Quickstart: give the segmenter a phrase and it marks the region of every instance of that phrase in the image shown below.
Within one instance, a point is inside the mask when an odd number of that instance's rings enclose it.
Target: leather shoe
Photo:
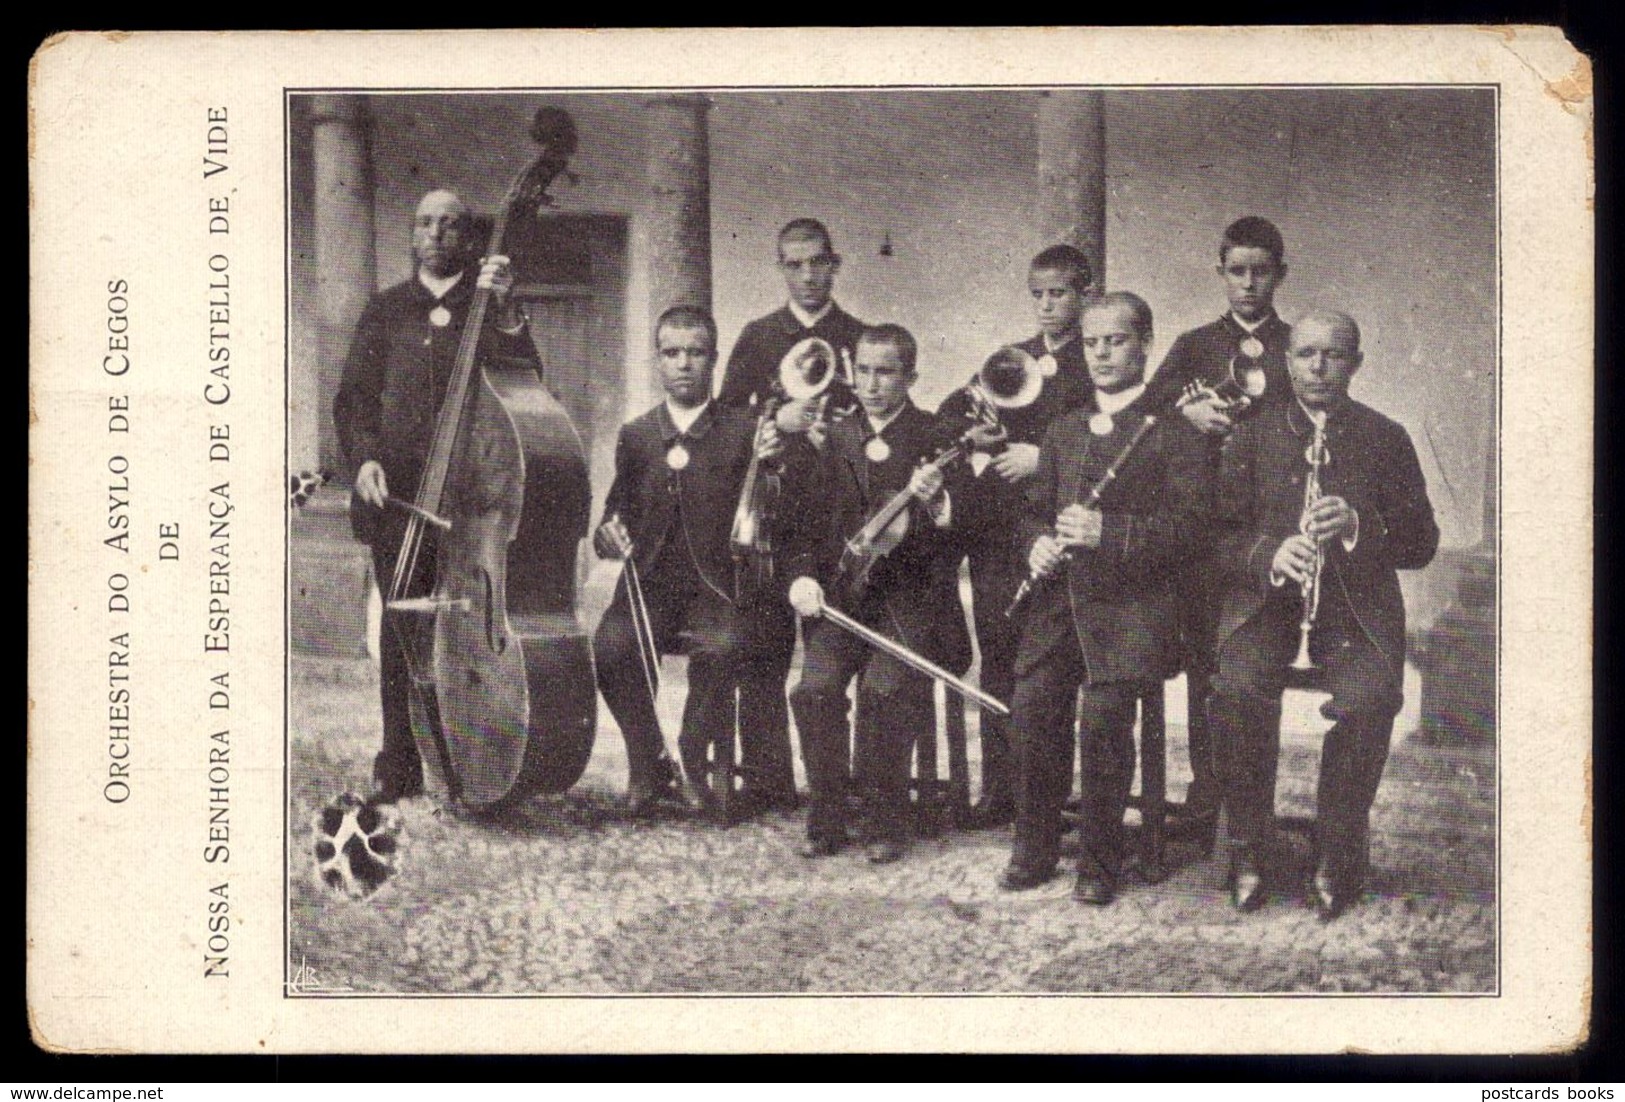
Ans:
[[[1233,859],[1230,878],[1231,901],[1236,909],[1245,913],[1255,912],[1265,905],[1267,894],[1262,874],[1250,855],[1239,855]]]
[[[415,777],[402,781],[378,781],[375,789],[369,800],[375,804],[391,804],[425,794],[425,786],[421,777]]]
[[[640,817],[650,814],[653,810],[657,801],[656,789],[652,782],[640,781],[629,784],[626,800],[626,810],[631,817]]]
[[[798,855],[807,859],[817,859],[834,856],[841,852],[847,845],[845,839],[829,838],[816,838],[805,841],[797,850]]]
[[[1152,856],[1141,858],[1139,869],[1141,878],[1148,884],[1160,884],[1168,878],[1169,872],[1162,859]]]
[[[795,789],[767,791],[762,794],[760,805],[766,811],[788,814],[795,814],[802,806],[802,801]]]
[[[967,825],[970,830],[995,829],[1012,823],[1015,818],[1015,808],[1013,802],[1007,798],[993,797],[982,797],[970,808]]]
[[[1181,816],[1173,821],[1170,832],[1173,836],[1194,842],[1203,856],[1211,856],[1215,847],[1218,817],[1216,812],[1211,811]]]
[[[1114,888],[1110,882],[1103,878],[1080,873],[1076,881],[1072,894],[1073,899],[1078,902],[1094,906],[1104,906],[1110,904],[1115,898]]]
[[[1317,917],[1323,922],[1333,921],[1347,911],[1359,895],[1358,887],[1338,883],[1325,861],[1317,865],[1312,884],[1312,895]]]
[[[699,798],[682,779],[670,761],[662,759],[656,762],[649,778],[640,778],[628,784],[627,809],[630,816],[639,817],[651,814],[660,803],[691,810],[700,806]]]
[[[1046,883],[1055,876],[1055,868],[1041,869],[1013,863],[1005,868],[998,881],[998,887],[1005,891],[1022,891],[1034,889]]]
[[[865,852],[866,859],[871,864],[879,865],[894,863],[898,861],[904,856],[905,848],[901,842],[889,839],[883,839],[869,843]]]
[[[671,801],[678,806],[690,811],[703,811],[714,815],[719,813],[720,802],[709,789],[686,780],[674,783],[671,789]]]

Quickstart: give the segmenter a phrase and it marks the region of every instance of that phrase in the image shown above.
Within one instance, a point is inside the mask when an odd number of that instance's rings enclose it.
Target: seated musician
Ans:
[[[1217,472],[1223,442],[1237,423],[1291,397],[1285,354],[1290,330],[1274,308],[1275,293],[1287,276],[1283,237],[1274,223],[1253,215],[1231,222],[1220,239],[1217,269],[1230,307],[1222,317],[1178,336],[1148,387],[1148,401],[1157,412],[1178,412],[1207,438],[1210,468]],[[1213,576],[1208,555],[1193,559],[1179,576],[1189,723],[1189,755],[1194,779],[1184,801],[1187,820],[1200,826],[1200,836],[1211,850],[1220,794],[1217,764],[1207,720],[1207,703],[1215,670],[1217,625],[1224,587]],[[1240,395],[1223,383],[1234,375],[1263,392]]]
[[[416,267],[413,277],[374,296],[361,313],[332,411],[342,450],[356,468],[350,518],[356,535],[372,549],[376,583],[388,594],[405,530],[405,512],[383,512],[389,500],[410,502],[416,496],[448,383],[454,372],[464,323],[477,288],[490,289],[495,309],[489,312],[480,348],[482,366],[506,358],[540,372],[540,362],[518,304],[511,295],[515,281],[506,256],[491,256],[476,264],[480,243],[473,237],[470,209],[455,192],[434,189],[422,197],[413,217],[412,246]],[[410,718],[410,671],[396,623],[386,616],[380,642],[380,692],[383,723],[382,747],[372,766],[378,799],[390,802],[423,792],[423,769]],[[419,569],[432,578],[435,566],[428,555],[419,559]]]
[[[805,657],[801,679],[790,695],[811,790],[804,857],[835,855],[848,844],[848,789],[855,781],[862,807],[861,833],[871,863],[890,863],[904,856],[909,826],[909,758],[918,735],[936,727],[931,680],[818,615],[825,599],[864,624],[958,675],[969,666],[971,652],[957,593],[957,555],[950,530],[952,501],[943,472],[923,465],[951,441],[936,418],[912,404],[908,392],[916,377],[917,344],[906,328],[889,324],[866,328],[857,345],[853,376],[861,412],[832,424],[815,475],[818,489],[807,496],[818,507],[799,510],[786,538],[792,542],[788,568],[791,604],[804,619]],[[885,504],[905,489],[915,497],[901,541],[874,563],[864,586],[854,586],[854,571],[841,572],[842,549]],[[853,780],[847,770],[852,741],[847,693],[852,678],[859,678]]]
[[[632,559],[594,636],[595,661],[600,689],[624,736],[629,760],[628,809],[635,815],[647,813],[658,800],[696,805],[709,799],[699,784],[712,740],[733,737],[734,692],[749,651],[748,620],[734,602],[729,536],[735,504],[756,442],[756,421],[745,411],[723,409],[711,400],[717,333],[709,313],[680,305],[665,311],[656,325],[657,362],[666,400],[622,428],[617,442],[614,479],[593,544],[602,558]],[[670,653],[684,635],[689,662],[688,687],[679,740],[683,769],[691,783],[686,787],[666,753],[654,706],[659,655],[649,655],[638,624],[645,608],[656,651]],[[775,454],[784,444],[781,439],[765,446],[763,454]],[[629,585],[634,567],[639,587]]]
[[[1211,487],[1199,434],[1180,418],[1165,418],[1148,423],[1143,375],[1153,334],[1151,310],[1139,296],[1117,291],[1083,307],[1080,338],[1095,391],[1090,403],[1055,420],[1044,437],[1038,474],[1029,485],[1022,531],[1032,578],[1038,579],[1030,591],[1016,664],[1011,723],[1017,739],[1017,816],[1013,853],[999,885],[1014,892],[1035,887],[1055,876],[1064,801],[1071,790],[1074,716],[1078,716],[1082,777],[1082,853],[1073,897],[1095,906],[1112,902],[1121,875],[1125,810],[1134,772],[1133,730],[1139,697],[1178,669],[1178,624],[1172,571],[1201,547]]]
[[[1048,425],[1059,415],[1087,400],[1092,388],[1079,339],[1079,316],[1095,289],[1088,258],[1070,245],[1055,245],[1035,255],[1027,278],[1039,333],[1015,346],[1037,363],[1042,387],[1029,404],[999,411],[999,435],[989,461],[971,482],[957,521],[967,547],[973,592],[973,614],[980,656],[980,687],[1000,701],[1010,700],[1021,620],[1004,615],[1020,582],[1028,573],[1025,559],[1010,538],[1024,511],[1024,488],[1038,469],[1039,444]],[[981,718],[981,792],[972,814],[972,827],[984,829],[1006,825],[1014,819],[1014,757],[1006,718],[985,711]],[[938,413],[946,419],[971,413],[971,398],[964,388],[946,398]]]
[[[1228,587],[1220,623],[1218,668],[1209,715],[1219,744],[1229,822],[1232,902],[1247,912],[1263,905],[1274,875],[1274,801],[1283,687],[1296,650],[1305,643],[1332,697],[1320,710],[1334,725],[1324,738],[1318,786],[1314,906],[1325,921],[1337,917],[1359,897],[1368,869],[1369,815],[1386,761],[1395,717],[1402,703],[1406,618],[1396,570],[1422,568],[1434,557],[1439,535],[1414,447],[1403,427],[1348,396],[1348,386],[1362,363],[1359,326],[1346,314],[1321,310],[1302,318],[1292,330],[1287,359],[1294,398],[1238,426],[1224,452],[1217,491],[1221,567]],[[1306,487],[1319,435],[1318,494]]]

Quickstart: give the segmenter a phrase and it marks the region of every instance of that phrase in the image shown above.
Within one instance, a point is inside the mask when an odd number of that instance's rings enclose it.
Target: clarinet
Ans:
[[[1302,583],[1302,613],[1299,626],[1300,636],[1298,653],[1290,664],[1292,669],[1305,670],[1317,668],[1310,655],[1310,639],[1318,614],[1321,590],[1321,580],[1325,563],[1325,550],[1323,541],[1316,540],[1314,566],[1311,574]],[[1328,458],[1325,437],[1325,418],[1313,418],[1314,433],[1305,455],[1310,467],[1305,483],[1303,508],[1300,526],[1306,528],[1309,512],[1322,496],[1321,479],[1322,469]]]
[[[1093,509],[1098,506],[1105,491],[1117,477],[1121,468],[1154,426],[1157,420],[1156,416],[1147,416],[1123,449],[1113,460],[1098,482],[1094,485],[1082,504],[1085,509]],[[1032,570],[1028,577],[1022,581],[1004,614],[1006,618],[1013,618],[1032,591],[1046,576]],[[1063,559],[1071,559],[1071,552],[1063,552]]]

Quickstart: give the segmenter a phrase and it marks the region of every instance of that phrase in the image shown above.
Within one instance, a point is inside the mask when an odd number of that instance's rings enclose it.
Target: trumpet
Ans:
[[[1310,655],[1310,638],[1317,619],[1325,561],[1324,541],[1316,539],[1315,544],[1315,557],[1313,571],[1302,583],[1302,612],[1299,628],[1300,632],[1299,649],[1290,666],[1298,671],[1317,668]],[[1314,429],[1312,440],[1304,454],[1310,469],[1305,481],[1301,528],[1307,533],[1309,513],[1322,496],[1321,477],[1323,468],[1330,458],[1326,447],[1324,414],[1312,417]]]
[[[978,433],[975,442],[977,449],[991,453],[996,451],[1006,442],[1001,426],[1003,411],[1025,408],[1037,400],[1043,388],[1043,375],[1036,359],[1019,347],[1012,345],[1000,348],[989,357],[978,371],[960,390],[967,399],[966,417]]]
[[[791,421],[780,418],[778,422],[781,431],[800,434],[826,422],[834,383],[839,380],[846,382],[849,377],[849,368],[828,341],[817,337],[806,337],[792,347],[780,361],[776,386],[778,403],[773,408],[775,416],[783,406],[799,407],[791,411],[795,415]]]
[[[1186,385],[1176,403],[1176,408],[1181,409],[1198,401],[1210,399],[1227,409],[1243,411],[1264,394],[1267,388],[1267,378],[1257,358],[1243,356],[1239,354],[1230,357],[1224,379],[1213,386],[1194,379]]]
[[[817,397],[825,392],[841,372],[841,363],[835,349],[827,340],[814,336],[801,340],[790,349],[781,360],[778,370],[778,387],[786,399],[796,401]]]
[[[967,385],[968,393],[980,410],[985,410],[984,419],[991,418],[996,422],[999,410],[1024,408],[1037,400],[1043,388],[1043,375],[1036,359],[1019,347],[1011,345],[999,349],[990,356]]]

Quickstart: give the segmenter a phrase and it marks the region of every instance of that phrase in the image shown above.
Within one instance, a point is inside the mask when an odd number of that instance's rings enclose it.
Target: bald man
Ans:
[[[356,536],[372,548],[377,581],[383,590],[389,587],[404,529],[405,512],[384,507],[389,498],[411,501],[416,494],[438,414],[455,363],[467,312],[476,288],[489,288],[493,297],[480,347],[481,364],[541,371],[523,316],[511,296],[514,281],[507,257],[492,256],[475,266],[481,242],[476,240],[470,210],[456,192],[435,189],[424,196],[415,210],[411,238],[416,267],[414,276],[374,296],[365,307],[354,336],[333,410],[341,448],[354,470],[351,522]],[[382,749],[375,759],[373,773],[379,799],[391,801],[421,793],[424,779],[408,711],[409,672],[388,617],[381,642]]]
[[[1216,568],[1228,586],[1219,627],[1218,670],[1208,713],[1218,742],[1229,823],[1232,903],[1247,912],[1263,905],[1275,874],[1274,803],[1283,686],[1299,645],[1307,582],[1313,578],[1318,548],[1324,553],[1309,650],[1332,697],[1320,710],[1334,724],[1323,742],[1317,797],[1316,865],[1310,901],[1324,921],[1334,919],[1358,899],[1369,867],[1369,816],[1386,761],[1394,721],[1402,702],[1406,616],[1396,571],[1425,567],[1436,551],[1439,534],[1414,446],[1402,426],[1347,396],[1350,383],[1364,361],[1355,319],[1339,312],[1317,310],[1293,327],[1286,354],[1293,399],[1270,406],[1236,427],[1222,456],[1217,494],[1220,537]],[[1318,425],[1323,425],[1319,497],[1306,507],[1306,483]]]

